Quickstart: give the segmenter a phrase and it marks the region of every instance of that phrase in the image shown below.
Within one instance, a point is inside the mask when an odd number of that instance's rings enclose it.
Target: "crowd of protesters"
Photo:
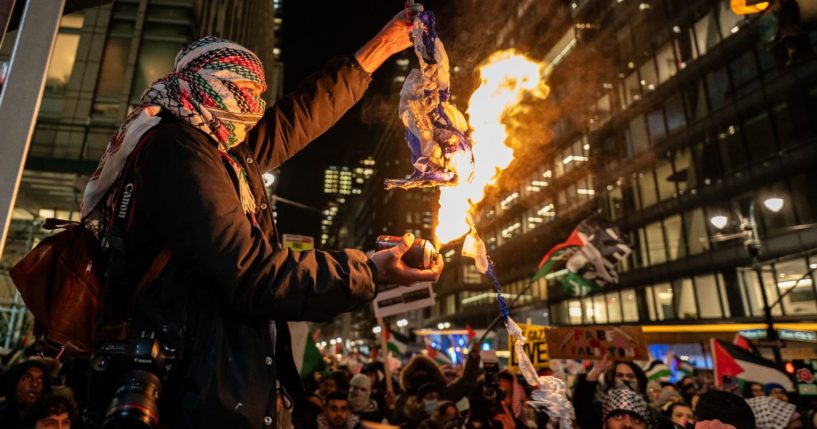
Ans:
[[[560,427],[541,410],[526,405],[534,389],[521,377],[504,368],[494,375],[483,370],[478,352],[471,351],[460,365],[440,364],[422,353],[403,360],[403,364],[391,371],[391,383],[387,383],[385,366],[379,359],[365,363],[350,357],[305,377],[306,412],[294,413],[290,395],[280,395],[277,427],[285,429],[295,428],[346,429],[371,427],[367,422],[391,425],[386,427],[433,429],[490,428],[511,429]],[[817,403],[773,383],[753,382],[733,385],[728,391],[715,388],[705,371],[684,377],[674,383],[667,380],[650,380],[638,363],[605,359],[599,361],[558,363],[543,373],[565,379],[570,387],[568,393],[577,418],[568,427],[584,429],[685,429],[689,428],[724,429],[764,429],[817,428]],[[83,399],[74,393],[59,364],[55,360],[31,357],[5,369],[0,380],[4,398],[0,406],[0,428],[71,428],[84,427],[77,403]],[[496,394],[490,396],[488,386],[496,386]]]

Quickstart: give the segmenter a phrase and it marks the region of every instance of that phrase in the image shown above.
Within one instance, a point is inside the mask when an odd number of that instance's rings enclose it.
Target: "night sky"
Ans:
[[[403,2],[392,0],[360,0],[352,2],[329,1],[309,2],[292,0],[284,2],[282,54],[284,63],[284,93],[294,90],[303,79],[318,70],[334,56],[352,54],[368,40],[375,35],[394,14],[403,9]],[[365,124],[361,121],[360,107],[378,91],[390,90],[387,81],[389,63],[374,74],[375,81],[362,101],[354,108],[334,127],[282,166],[278,184],[278,195],[322,210],[325,199],[322,194],[324,169],[331,163],[345,165],[369,153],[378,130],[377,124]],[[282,233],[294,233],[312,235],[317,239],[320,235],[320,213],[310,211],[278,203],[278,226]],[[436,2],[423,2],[428,7]],[[398,105],[394,104],[394,112],[396,116]]]

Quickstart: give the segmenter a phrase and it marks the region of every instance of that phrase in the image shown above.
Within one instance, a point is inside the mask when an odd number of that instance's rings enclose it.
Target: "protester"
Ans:
[[[442,401],[428,419],[424,420],[419,424],[418,429],[459,429],[462,425],[462,421],[458,410],[453,402],[449,401]]]
[[[639,394],[646,404],[647,398],[646,394],[647,378],[643,370],[632,362],[624,361],[610,361],[606,355],[584,376],[580,375],[577,381],[572,400],[574,407],[578,426],[583,429],[592,429],[601,428],[603,424],[602,411],[602,402],[596,399],[596,394],[599,387],[599,379],[604,376],[604,393],[614,389],[628,389]],[[658,411],[647,410],[648,416],[659,415]]]
[[[788,402],[789,398],[785,388],[781,385],[777,383],[769,383],[763,386],[763,391],[765,396],[770,396],[784,402]]]
[[[754,382],[748,382],[743,386],[742,391],[743,397],[747,399],[754,397],[765,396],[763,384]]]
[[[688,375],[682,378],[677,384],[677,389],[682,396],[684,401],[688,404],[691,403],[692,397],[698,393],[698,388],[696,384],[695,377]]]
[[[498,378],[498,387],[500,392],[502,392],[502,403],[510,410],[513,415],[514,419],[518,421],[525,418],[526,412],[524,405],[527,398],[526,392],[517,379],[511,372],[507,370],[499,371]]]
[[[356,374],[349,382],[350,387],[348,395],[351,411],[362,420],[377,422],[383,421],[384,416],[377,403],[371,398],[372,382],[368,376],[363,374]]]
[[[687,404],[679,402],[677,403],[670,403],[664,413],[672,422],[683,428],[686,428],[695,423],[695,417],[692,408]]]
[[[789,403],[778,399],[772,396],[757,397],[751,398],[746,400],[754,415],[757,429],[790,429],[802,427],[795,405]]]
[[[696,429],[704,428],[721,429],[726,427],[722,425],[730,425],[735,429],[755,429],[755,417],[751,408],[743,398],[728,392],[722,391],[710,391],[700,395],[700,399],[697,406],[694,409],[696,424]]]
[[[649,400],[649,404],[654,407],[659,408],[658,401],[663,390],[660,384],[656,381],[653,380],[648,382],[647,387],[647,397]]]
[[[318,416],[316,421],[318,429],[361,429],[360,418],[351,412],[349,401],[346,395],[341,392],[334,392],[327,395],[325,400],[323,413]]]
[[[419,388],[427,384],[432,384],[440,389],[440,399],[456,402],[467,396],[476,384],[479,373],[479,366],[480,360],[477,348],[473,348],[467,356],[462,377],[448,385],[443,372],[435,362],[426,356],[416,354],[403,369],[400,376],[400,385],[403,392],[397,399],[394,412],[390,414],[389,421],[393,424],[401,424],[408,421],[419,422],[417,415],[410,415],[418,409],[417,398]],[[428,417],[429,413],[422,418]]]
[[[0,384],[6,401],[0,405],[0,428],[17,428],[20,424],[23,413],[43,395],[51,393],[51,387],[50,366],[40,359],[32,358],[16,365],[7,370],[0,380]]]
[[[647,429],[648,410],[646,401],[642,395],[630,389],[624,388],[615,388],[608,391],[602,404],[602,420],[604,429]]]
[[[671,404],[681,403],[683,402],[683,398],[681,394],[673,388],[674,389],[666,389],[662,391],[657,402],[657,408],[662,411],[666,411]]]
[[[262,64],[256,55],[238,44],[208,36],[184,47],[176,57],[173,72],[153,83],[111,141],[83,196],[83,214],[111,247],[107,269],[108,290],[102,323],[116,325],[127,318],[131,332],[153,332],[164,348],[183,351],[168,388],[175,394],[164,398],[159,407],[163,423],[173,427],[264,427],[274,413],[276,376],[295,400],[296,408],[305,402],[290,348],[288,320],[325,321],[343,313],[367,306],[377,291],[375,284],[406,284],[437,279],[443,267],[442,258],[435,259],[430,270],[410,268],[399,259],[415,239],[408,233],[397,247],[367,255],[359,250],[293,252],[281,246],[261,173],[275,168],[324,132],[363,96],[374,70],[394,54],[412,45],[408,35],[419,6],[401,11],[353,56],[338,58],[267,110],[260,96],[266,87]],[[131,187],[138,191],[121,202],[107,199],[127,159],[142,140]],[[158,257],[170,253],[169,262],[155,282],[143,290],[130,315],[126,310],[141,276]],[[124,209],[129,221],[107,230],[105,220]],[[100,418],[108,401],[98,400],[93,411]],[[110,399],[110,392],[98,390],[97,397]],[[138,200],[127,215],[131,198]]]
[[[56,394],[42,396],[29,407],[25,412],[22,419],[20,429],[70,429],[72,424],[80,422],[77,414],[76,407],[70,399],[62,395]],[[79,425],[73,425],[75,428]]]

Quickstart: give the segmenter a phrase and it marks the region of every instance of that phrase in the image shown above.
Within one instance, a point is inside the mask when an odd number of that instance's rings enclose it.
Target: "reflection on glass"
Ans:
[[[653,289],[655,297],[657,314],[657,320],[667,320],[676,318],[673,308],[673,289],[669,283],[662,283],[653,286]]]
[[[691,279],[685,278],[685,279],[674,281],[678,312],[679,319],[694,319],[698,317],[695,301],[694,287]]]
[[[707,223],[702,208],[696,208],[691,211],[684,213],[684,224],[688,237],[687,242],[690,254],[698,254],[709,250],[709,245]]]
[[[681,217],[680,215],[674,215],[665,219],[664,223],[667,239],[667,245],[669,252],[669,256],[670,260],[674,260],[686,256],[686,247],[683,235],[683,231]]]
[[[636,293],[633,289],[629,289],[621,292],[621,296],[623,311],[623,321],[627,322],[638,321],[638,307],[636,297]]]
[[[790,291],[787,296],[783,298],[781,305],[783,305],[787,315],[812,315],[817,313],[817,301],[815,298],[813,281],[811,276],[804,276],[808,270],[807,260],[798,257],[797,259],[775,264],[775,270],[777,275],[776,282],[778,289],[781,294]]]
[[[700,310],[700,318],[721,318],[721,304],[719,294],[719,288],[714,275],[695,276],[695,287],[697,294],[697,299]]]
[[[660,221],[646,225],[645,229],[646,233],[647,243],[649,251],[649,256],[650,264],[654,265],[666,262],[666,250],[663,233]]]
[[[622,319],[622,313],[621,304],[619,296],[619,292],[612,292],[605,295],[607,306],[609,323],[620,323]]]

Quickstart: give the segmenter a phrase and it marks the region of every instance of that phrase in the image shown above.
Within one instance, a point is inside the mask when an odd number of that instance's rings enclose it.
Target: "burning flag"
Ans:
[[[537,280],[552,272],[556,267],[564,263],[568,272],[561,280],[570,295],[581,295],[596,288],[618,283],[618,276],[615,265],[621,260],[631,253],[632,249],[621,239],[618,229],[611,223],[595,215],[582,221],[573,231],[566,241],[555,246],[544,256],[532,280]]]
[[[405,137],[412,154],[411,162],[415,169],[408,179],[387,179],[385,183],[386,189],[425,187],[448,185],[470,180],[474,166],[474,159],[471,150],[471,141],[467,138],[468,124],[464,116],[450,101],[450,81],[448,57],[435,29],[435,20],[433,12],[425,11],[416,16],[412,30],[415,49],[421,68],[412,70],[405,80],[401,92],[399,115],[407,129]]]

